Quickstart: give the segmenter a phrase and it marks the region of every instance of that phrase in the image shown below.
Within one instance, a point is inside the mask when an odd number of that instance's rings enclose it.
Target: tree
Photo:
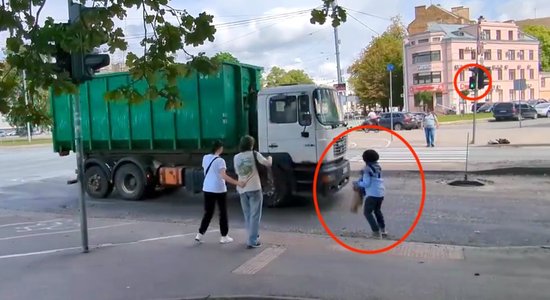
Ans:
[[[177,84],[177,77],[190,75],[194,69],[205,74],[217,72],[220,62],[210,58],[203,53],[191,53],[188,48],[202,45],[207,41],[213,42],[216,29],[213,25],[213,16],[204,12],[194,17],[185,10],[173,8],[170,4],[176,1],[164,0],[115,0],[93,1],[94,6],[102,6],[103,9],[93,11],[81,16],[81,20],[73,24],[65,24],[55,23],[53,17],[47,17],[42,25],[41,14],[46,3],[54,0],[14,0],[0,2],[0,33],[8,32],[9,36],[5,41],[7,53],[0,83],[0,99],[11,99],[18,96],[19,87],[10,77],[15,72],[25,71],[29,79],[28,92],[35,95],[40,91],[52,89],[57,94],[78,92],[76,85],[72,83],[67,73],[60,70],[52,63],[59,48],[68,53],[89,53],[103,45],[107,45],[109,52],[126,51],[128,47],[127,38],[122,28],[115,25],[114,19],[124,20],[129,10],[140,10],[143,16],[144,28],[142,43],[143,54],[128,52],[126,62],[132,79],[130,83],[106,94],[106,100],[117,100],[126,99],[133,104],[148,100],[166,99],[166,109],[181,107],[181,100]],[[337,26],[346,21],[346,11],[340,6],[332,7],[334,0],[322,0],[322,8],[311,10],[311,24],[324,24],[327,19],[332,19],[332,25]],[[186,62],[176,62],[177,51],[183,51],[187,56]],[[146,82],[148,87],[144,91],[134,88],[137,81]],[[0,108],[5,112],[12,106],[0,103]],[[75,0],[82,4],[86,4],[86,0]]]
[[[541,59],[542,69],[547,72],[550,71],[550,28],[540,25],[529,25],[524,28],[523,31],[528,34],[538,39],[540,43]]]
[[[226,62],[235,63],[239,63],[239,60],[230,53],[228,52],[218,52],[217,54],[213,56],[213,60],[214,59],[220,62]]]
[[[360,56],[352,65],[348,70],[350,77],[349,81],[354,91],[365,105],[372,106],[379,104],[384,107],[389,107],[390,89],[390,84],[389,73],[386,66],[390,63],[394,65],[392,82],[393,86],[393,106],[403,106],[403,100],[400,96],[403,92],[403,63],[402,59],[403,53],[403,41],[405,34],[405,29],[399,17],[394,17],[392,23],[382,35],[373,38],[371,42],[362,52]]]
[[[425,91],[421,91],[423,92],[419,92],[414,95],[415,102],[415,106],[420,107],[421,105],[425,111],[428,108],[433,109],[433,93]]]
[[[311,84],[315,82],[302,70],[293,69],[293,70],[286,71],[281,68],[275,66],[271,70],[267,76],[265,82],[266,86],[269,87],[277,86],[285,84]]]

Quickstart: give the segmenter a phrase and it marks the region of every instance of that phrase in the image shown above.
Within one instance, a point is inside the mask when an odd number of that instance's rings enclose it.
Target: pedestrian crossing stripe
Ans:
[[[431,148],[429,149],[415,150],[421,163],[433,163],[456,162],[462,162],[466,160],[466,150],[463,148]],[[413,163],[417,161],[408,149],[381,149],[377,150],[380,156],[379,162],[391,163],[393,162],[400,163],[404,163],[408,162]],[[348,159],[352,162],[362,162],[362,154],[348,156]]]

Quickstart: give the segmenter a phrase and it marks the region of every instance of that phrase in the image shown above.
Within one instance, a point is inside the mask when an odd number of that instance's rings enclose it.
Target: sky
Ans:
[[[194,49],[186,48],[190,53],[206,52],[209,56],[221,51],[230,52],[242,62],[261,66],[267,71],[275,65],[287,69],[304,69],[317,83],[336,83],[336,64],[334,31],[330,25],[313,25],[309,23],[309,10],[322,4],[322,0],[266,0],[256,1],[234,0],[203,0],[199,1],[181,0],[170,0],[170,6],[180,9],[186,9],[192,16],[204,11],[214,15],[214,24],[219,24],[215,41]],[[456,6],[470,7],[470,18],[475,19],[482,14],[488,21],[500,21],[550,16],[550,7],[547,0],[456,0],[442,1],[416,0],[339,0],[338,4],[347,9],[349,14],[348,21],[339,27],[340,53],[344,79],[348,77],[346,70],[358,57],[374,36],[383,32],[390,24],[390,18],[399,15],[406,26],[414,19],[414,6],[437,4],[448,10]],[[139,12],[132,10],[126,20],[118,23],[127,33],[130,50],[139,53],[143,52],[139,44],[143,29]],[[68,17],[65,0],[49,0],[42,12],[43,17],[49,16],[64,23]],[[123,62],[124,53],[117,53],[111,58],[111,62]],[[5,45],[5,34],[0,33],[0,48]],[[242,21],[228,26],[227,22]],[[184,55],[178,55],[178,59],[184,59]]]

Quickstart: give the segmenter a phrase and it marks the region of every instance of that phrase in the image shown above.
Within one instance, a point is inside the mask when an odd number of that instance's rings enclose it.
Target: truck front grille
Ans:
[[[344,136],[334,143],[333,148],[333,152],[335,157],[337,157],[345,154],[347,150],[347,136]]]

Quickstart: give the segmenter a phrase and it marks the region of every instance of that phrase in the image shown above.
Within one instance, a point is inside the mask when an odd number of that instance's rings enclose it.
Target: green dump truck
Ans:
[[[105,101],[104,93],[131,82],[128,73],[100,74],[80,87],[81,124],[84,158],[84,186],[88,195],[95,198],[107,198],[115,188],[120,197],[129,200],[147,199],[148,192],[163,187],[183,187],[194,192],[200,192],[202,188],[203,172],[201,165],[202,156],[209,152],[213,141],[219,139],[224,141],[224,157],[231,173],[233,157],[238,151],[238,142],[243,135],[250,134],[256,138],[260,153],[273,156],[272,180],[261,179],[272,184],[265,191],[265,203],[271,206],[285,205],[296,196],[311,195],[315,167],[323,151],[332,140],[346,129],[343,119],[342,108],[334,88],[311,85],[290,85],[260,90],[261,68],[252,65],[224,63],[216,75],[195,74],[178,80],[178,85],[182,94],[183,108],[166,111],[164,98],[137,104],[130,104],[126,101]],[[55,96],[52,92],[51,99],[53,119],[53,139],[54,151],[64,156],[75,150],[75,142],[72,97],[68,95]],[[325,195],[338,191],[349,181],[350,167],[346,159],[347,141],[345,137],[336,142],[325,158],[319,176],[318,190]],[[145,82],[137,82],[135,87],[145,89]]]

